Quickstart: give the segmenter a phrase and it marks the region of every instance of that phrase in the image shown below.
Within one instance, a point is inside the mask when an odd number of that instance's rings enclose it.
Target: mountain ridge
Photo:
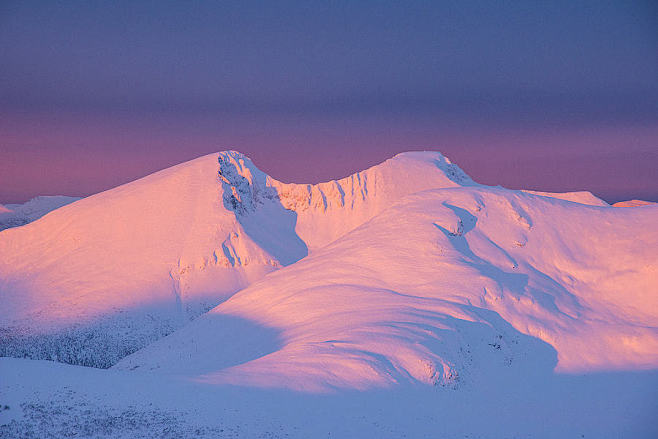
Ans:
[[[67,362],[78,361],[71,352],[58,352],[63,338],[75,344],[86,337],[111,347],[97,354],[105,358],[97,364],[111,365],[127,352],[143,346],[181,326],[265,274],[296,261],[368,220],[405,195],[432,187],[452,186],[475,183],[439,153],[406,153],[341,180],[312,185],[301,185],[281,183],[264,174],[245,156],[233,150],[206,155],[86,198],[51,212],[39,220],[0,233],[0,296],[6,305],[0,315],[0,326],[13,335],[0,344],[0,352],[10,355],[52,358]],[[94,359],[87,358],[83,364],[96,364]]]
[[[658,332],[653,325],[658,319],[652,287],[656,274],[658,241],[650,226],[658,216],[658,210],[618,210],[497,188],[474,187],[459,189],[434,189],[413,194],[348,234],[301,261],[250,285],[182,330],[120,361],[114,368],[184,375],[206,383],[290,388],[300,391],[326,391],[337,388],[363,388],[418,383],[452,387],[488,379],[493,375],[527,374],[529,369],[575,373],[600,370],[654,369],[658,364]],[[234,319],[245,319],[270,330],[269,347],[263,345],[267,332],[253,339],[239,334],[245,327],[233,332]],[[233,345],[225,343],[214,348],[216,341],[242,337],[244,344],[235,350],[242,355],[231,362]],[[610,273],[609,279],[600,279],[600,273]],[[623,294],[621,284],[633,294]]]

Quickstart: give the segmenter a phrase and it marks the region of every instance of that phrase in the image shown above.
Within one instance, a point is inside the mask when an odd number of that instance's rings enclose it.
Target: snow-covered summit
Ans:
[[[145,407],[144,418],[162,434],[198,435],[202,430],[172,430],[164,424],[180,424],[174,416],[163,424],[155,409],[164,393],[174,410],[184,409],[220,423],[205,436],[242,435],[249,437],[295,434],[300,437],[391,437],[433,435],[461,437],[477,423],[474,437],[543,435],[542,426],[560,419],[559,436],[644,437],[651,428],[658,357],[658,205],[616,209],[587,192],[558,194],[479,185],[437,152],[404,153],[352,176],[318,184],[290,184],[272,179],[239,152],[227,151],[204,156],[62,207],[29,224],[0,232],[0,356],[25,357],[116,369],[108,371],[12,358],[0,358],[0,391],[13,410],[2,410],[0,418],[21,420],[0,425],[0,435],[39,434],[60,421],[67,432],[72,418],[102,425],[126,424],[136,431],[133,407]],[[117,417],[110,407],[116,403],[131,408]],[[336,392],[336,396],[319,397],[306,392]],[[92,418],[94,399],[103,417]],[[520,423],[525,429],[491,429]],[[334,420],[322,426],[329,413]]]
[[[406,152],[349,177],[316,184],[283,183],[268,176],[247,157],[233,150],[210,154],[59,208],[26,226],[0,231],[0,308],[1,354],[107,367],[143,347],[153,345],[121,362],[120,367],[154,367],[204,377],[216,382],[259,383],[266,377],[270,384],[298,388],[357,387],[414,381],[449,385],[458,374],[469,374],[458,340],[418,334],[437,329],[470,333],[468,321],[494,328],[492,337],[534,337],[555,347],[560,367],[570,370],[586,368],[652,367],[657,361],[653,352],[658,340],[652,327],[655,283],[655,208],[613,209],[587,192],[560,194],[516,191],[479,185],[438,152]],[[273,330],[278,336],[270,338],[238,322],[235,334],[222,329],[227,316]],[[238,358],[212,347],[239,341]],[[530,344],[517,351],[510,344],[508,357],[521,356],[535,348]],[[181,357],[181,352],[196,348],[194,340],[208,347]],[[151,343],[184,326],[164,343]],[[215,307],[196,324],[187,322]],[[181,348],[171,352],[173,341]],[[621,285],[633,292],[622,294]]]
[[[635,200],[633,200],[621,201],[613,204],[613,207],[638,207],[652,205],[657,204],[649,201],[633,199]]]
[[[235,151],[226,151],[201,157],[62,207],[29,225],[0,232],[0,327],[13,329],[0,347],[5,354],[44,357],[87,364],[109,365],[128,353],[172,331],[269,272],[292,263],[363,224],[410,193],[431,189],[474,184],[471,179],[439,153],[419,152],[401,154],[381,164],[343,179],[317,184],[288,184],[276,181],[257,168],[248,157]],[[63,337],[70,340],[92,339],[98,348],[86,348],[84,360],[58,350]]]

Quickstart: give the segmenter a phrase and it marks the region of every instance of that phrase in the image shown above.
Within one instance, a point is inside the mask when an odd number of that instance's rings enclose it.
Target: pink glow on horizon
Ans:
[[[22,202],[33,196],[55,194],[85,196],[105,190],[210,152],[229,149],[239,150],[252,158],[261,169],[279,180],[302,183],[315,183],[343,177],[378,163],[400,152],[411,150],[439,150],[468,172],[476,181],[491,185],[558,192],[588,190],[610,201],[634,198],[658,201],[658,194],[655,190],[655,164],[658,159],[658,126],[597,126],[517,129],[483,124],[466,129],[432,120],[405,121],[377,118],[309,120],[305,122],[285,117],[263,124],[244,118],[174,118],[159,116],[138,120],[128,117],[106,118],[63,114],[59,115],[43,115],[33,118],[10,115],[3,117],[0,126],[3,153],[0,163],[0,194],[2,202]]]

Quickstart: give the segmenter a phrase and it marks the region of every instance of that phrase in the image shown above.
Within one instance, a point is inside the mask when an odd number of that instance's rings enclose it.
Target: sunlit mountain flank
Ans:
[[[557,421],[554,431],[567,433],[575,416],[584,416],[580,432],[608,434],[617,431],[647,432],[658,368],[658,257],[658,205],[630,202],[638,207],[613,207],[587,192],[561,193],[510,190],[478,184],[439,152],[404,152],[378,165],[343,179],[312,185],[282,183],[261,172],[246,156],[231,150],[201,157],[105,192],[67,204],[30,223],[0,232],[0,349],[3,380],[2,392],[10,403],[27,407],[28,417],[51,412],[37,403],[43,392],[60,401],[59,386],[43,385],[37,376],[54,377],[77,395],[65,404],[75,414],[83,404],[93,404],[95,417],[108,410],[128,422],[137,422],[149,434],[175,425],[184,436],[189,423],[201,422],[203,435],[214,438],[222,429],[238,436],[237,430],[305,437],[324,434],[327,425],[280,413],[270,406],[274,397],[307,411],[310,418],[327,409],[333,412],[324,422],[353,415],[351,407],[359,401],[369,404],[365,418],[352,419],[338,429],[344,434],[396,436],[402,431],[425,436],[441,430],[451,437],[468,425],[477,433],[542,435],[536,423],[564,409],[572,414]],[[124,408],[147,401],[157,401],[154,422]],[[521,417],[535,419],[511,425],[497,423],[502,402]],[[223,413],[231,408],[235,391],[242,406],[238,417],[213,416],[206,403]],[[8,435],[32,431],[20,420],[2,426]],[[381,392],[390,392],[405,409],[390,417],[391,403]],[[411,411],[426,421],[400,431]],[[122,426],[106,426],[105,434],[131,436]],[[636,400],[641,408],[630,414],[618,404]],[[482,412],[472,425],[467,413],[471,404]],[[184,408],[171,406],[179,397],[187,401]],[[438,405],[430,417],[427,405]],[[204,397],[189,401],[199,391]]]

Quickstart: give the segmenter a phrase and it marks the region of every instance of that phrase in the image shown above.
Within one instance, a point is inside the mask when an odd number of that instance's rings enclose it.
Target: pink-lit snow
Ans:
[[[481,186],[438,152],[404,153],[350,177],[316,185],[287,184],[271,179],[242,154],[231,151],[208,155],[57,209],[34,222],[0,232],[0,354],[11,358],[0,359],[0,408],[0,433],[58,437],[77,430],[91,437],[466,437],[652,437],[657,431],[658,383],[658,205],[619,209],[586,192],[559,194]]]

